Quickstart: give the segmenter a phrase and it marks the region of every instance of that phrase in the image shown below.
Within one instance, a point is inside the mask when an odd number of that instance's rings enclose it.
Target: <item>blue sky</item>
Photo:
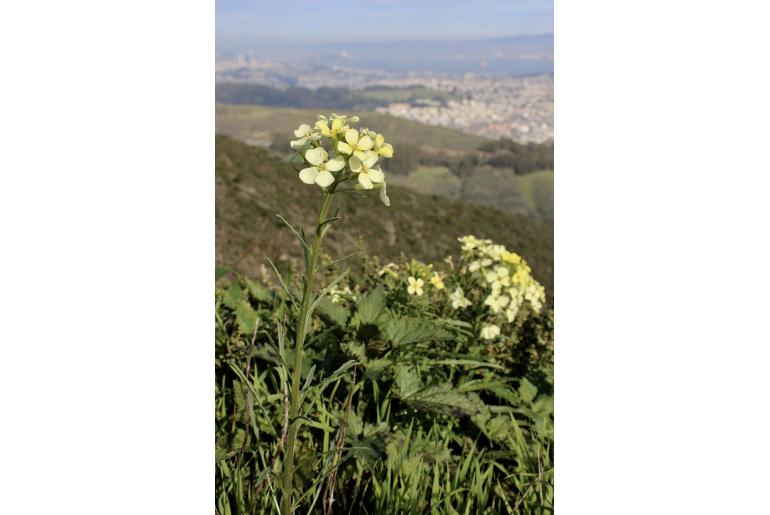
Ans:
[[[348,42],[361,41],[378,42],[412,40],[446,40],[469,39],[530,34],[541,34],[553,32],[553,0],[369,0],[358,1],[346,0],[268,0],[216,0],[216,21],[217,39],[221,42],[270,42],[275,43]]]

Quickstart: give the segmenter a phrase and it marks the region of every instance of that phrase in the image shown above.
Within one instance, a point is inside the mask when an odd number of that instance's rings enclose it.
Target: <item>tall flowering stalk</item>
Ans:
[[[360,120],[357,116],[345,116],[332,113],[330,117],[320,116],[314,127],[303,123],[295,132],[296,139],[289,144],[297,151],[291,160],[299,170],[299,179],[306,184],[319,186],[324,192],[315,228],[312,245],[308,246],[303,235],[290,226],[300,240],[306,257],[306,268],[295,334],[295,347],[289,408],[289,423],[283,465],[283,488],[281,512],[285,515],[293,512],[292,491],[296,442],[299,425],[302,352],[314,303],[313,283],[323,238],[335,217],[328,217],[335,194],[350,191],[379,190],[380,198],[385,205],[390,205],[386,190],[385,176],[378,163],[380,157],[393,157],[393,146],[385,142],[383,136],[367,129],[359,130],[351,126]]]

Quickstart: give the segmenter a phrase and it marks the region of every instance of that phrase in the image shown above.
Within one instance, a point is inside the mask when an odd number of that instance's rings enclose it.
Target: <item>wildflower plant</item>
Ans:
[[[325,289],[317,294],[313,291],[314,278],[319,267],[318,263],[321,252],[321,243],[330,226],[339,216],[329,215],[334,195],[352,191],[378,190],[381,201],[389,207],[390,203],[386,190],[385,176],[380,167],[379,159],[393,157],[393,146],[385,142],[383,136],[367,129],[360,130],[352,126],[360,120],[357,116],[347,116],[333,113],[328,117],[320,115],[314,125],[302,124],[293,132],[297,139],[290,142],[290,146],[296,152],[290,161],[296,165],[299,179],[305,184],[322,188],[323,194],[312,243],[308,243],[301,228],[296,228],[281,218],[290,228],[301,244],[305,258],[305,271],[302,281],[303,285],[300,298],[296,298],[282,280],[277,270],[273,267],[298,313],[295,335],[294,355],[288,411],[288,428],[283,461],[283,475],[281,514],[292,514],[294,506],[292,497],[295,454],[298,432],[302,421],[301,404],[312,375],[306,382],[306,387],[301,390],[301,377],[303,348],[314,309],[325,296],[329,295],[332,303],[338,303],[345,298],[351,298],[353,292],[347,287],[341,290],[337,286],[345,274],[335,280]]]
[[[467,236],[460,239],[460,256],[430,265],[407,257],[382,265],[375,255],[364,262],[363,277],[356,281],[330,278],[321,293],[314,296],[306,273],[301,300],[310,297],[310,308],[293,307],[290,290],[269,291],[248,280],[220,292],[220,355],[235,374],[231,385],[222,377],[219,404],[217,513],[290,513],[302,505],[302,513],[553,513],[552,312],[547,308],[544,293],[524,259],[493,241]],[[281,342],[287,338],[279,320],[300,310],[308,316],[299,318],[295,342],[302,344],[304,332],[310,332],[302,359],[302,388],[296,389],[298,373],[289,374],[287,362],[296,361],[298,352],[285,354]],[[269,352],[267,344],[277,332],[280,353]],[[293,445],[301,449],[296,465],[287,461]],[[289,443],[289,422],[302,428]],[[314,248],[319,240],[328,224],[318,224]],[[245,354],[244,340],[253,342]],[[292,409],[286,399],[300,403]],[[267,326],[260,336],[254,329]]]

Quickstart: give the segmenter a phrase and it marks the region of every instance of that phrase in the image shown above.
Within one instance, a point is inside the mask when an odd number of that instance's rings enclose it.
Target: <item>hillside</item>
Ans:
[[[296,109],[250,105],[216,104],[216,133],[228,135],[249,143],[269,144],[276,133],[284,135],[283,140],[287,140],[301,123],[314,123],[319,113],[328,114],[328,110],[310,109]],[[467,134],[448,128],[428,125],[395,117],[384,113],[365,112],[365,126],[371,129],[388,135],[388,140],[395,145],[404,144],[439,148],[450,151],[473,151],[482,144],[491,141],[486,138]],[[346,114],[364,114],[347,112]]]
[[[421,194],[394,185],[388,189],[392,205],[386,208],[376,197],[364,199],[341,195],[335,201],[342,219],[336,223],[323,243],[329,255],[338,257],[360,248],[384,262],[395,259],[401,254],[431,262],[439,261],[449,254],[457,255],[459,250],[456,238],[468,234],[492,239],[517,251],[531,264],[533,274],[546,288],[549,299],[553,293],[553,225],[539,222],[526,217],[506,213],[490,207],[466,204],[433,195]],[[224,135],[216,135],[216,263],[250,275],[257,274],[266,257],[279,261],[300,256],[296,241],[276,215],[280,214],[293,223],[302,223],[306,231],[310,231],[315,220],[321,196],[320,189],[301,184],[294,170],[264,149],[247,145]]]

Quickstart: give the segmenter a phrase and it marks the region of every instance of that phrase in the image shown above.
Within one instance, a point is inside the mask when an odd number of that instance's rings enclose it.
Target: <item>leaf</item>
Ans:
[[[422,383],[415,369],[411,367],[401,364],[397,364],[395,371],[395,382],[398,387],[401,398],[406,399],[418,391],[422,388]]]
[[[245,279],[246,286],[251,297],[258,301],[266,303],[270,303],[273,299],[271,294],[269,290],[257,282],[249,279]]]
[[[246,300],[242,300],[235,309],[236,316],[236,320],[241,331],[241,333],[249,335],[253,334],[255,330],[258,314]]]
[[[357,414],[355,410],[350,410],[347,415],[348,431],[349,434],[354,437],[357,437],[362,434],[363,430],[363,422],[359,415]],[[345,415],[341,413],[341,418]]]
[[[469,416],[480,412],[484,406],[480,398],[475,393],[463,393],[453,388],[451,384],[445,383],[427,387],[409,396],[405,399],[407,403],[418,408],[446,415],[461,416]]]
[[[530,381],[525,378],[522,378],[518,389],[521,400],[528,403],[533,401],[537,395],[538,390]]]
[[[281,275],[274,263],[268,258],[264,258],[267,260],[271,267],[279,282],[283,289],[286,293],[290,301],[294,304],[295,300],[295,296],[294,296]]]
[[[513,405],[518,404],[519,398],[515,390],[511,388],[511,386],[501,380],[495,379],[486,379],[482,380],[475,380],[464,383],[457,388],[461,391],[466,392],[485,390],[493,393],[502,399]]]
[[[238,305],[239,305],[243,298],[243,293],[241,288],[236,284],[232,284],[226,291],[224,295],[223,300],[224,305],[232,309],[236,309]]]
[[[378,287],[363,295],[356,306],[357,310],[355,318],[357,325],[364,324],[373,324],[378,319],[385,307],[385,294],[382,288]]]
[[[387,337],[394,345],[401,345],[430,340],[447,340],[452,338],[453,334],[445,329],[427,320],[418,318],[406,317],[400,318],[389,318],[379,325]]]
[[[369,361],[364,372],[365,377],[373,381],[379,380],[385,370],[390,364],[390,359],[380,358],[373,360]]]
[[[317,308],[318,312],[326,316],[336,324],[344,326],[350,314],[348,309],[341,305],[333,303],[328,297],[324,297],[319,303]]]
[[[304,237],[304,234],[300,234],[294,226],[287,221],[284,217],[279,214],[275,216],[277,216],[291,231],[296,237],[299,241],[304,251],[309,252],[309,247]]]
[[[484,431],[491,440],[500,441],[506,440],[513,432],[513,427],[510,420],[510,416],[502,415],[497,415],[489,420],[486,424]]]

